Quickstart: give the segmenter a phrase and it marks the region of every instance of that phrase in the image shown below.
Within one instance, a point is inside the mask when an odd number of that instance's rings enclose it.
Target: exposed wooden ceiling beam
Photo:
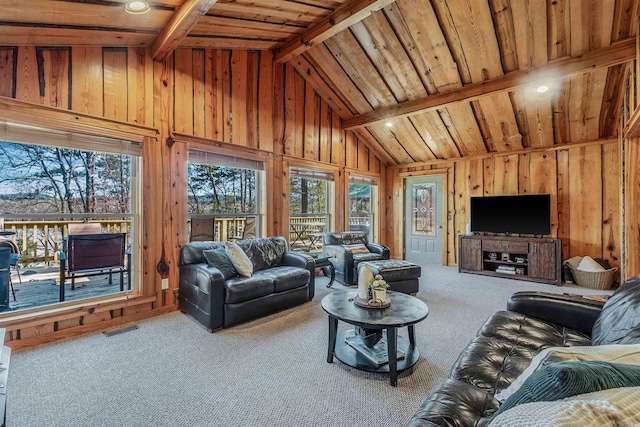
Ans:
[[[480,83],[467,85],[460,89],[398,104],[390,107],[380,109],[343,120],[343,129],[354,129],[389,120],[394,118],[405,117],[444,108],[449,105],[471,101],[543,82],[561,79],[574,75],[627,62],[633,60],[636,55],[636,38],[629,38],[606,47],[588,52],[580,56],[555,60],[542,68],[512,72],[500,77]]]
[[[153,43],[151,50],[153,59],[159,61],[163,61],[168,58],[190,31],[197,23],[200,17],[207,13],[208,10],[215,4],[217,0],[187,0],[175,13]]]
[[[291,40],[279,48],[275,50],[274,58],[276,62],[286,62],[317,44],[321,43],[354,24],[364,19],[375,12],[396,1],[397,0],[355,0],[338,9],[328,16],[309,28],[302,34]]]

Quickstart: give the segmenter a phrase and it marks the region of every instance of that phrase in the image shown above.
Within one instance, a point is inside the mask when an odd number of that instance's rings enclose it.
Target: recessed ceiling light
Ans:
[[[386,122],[385,125],[387,127],[392,127],[393,125],[393,123],[391,122]]]
[[[539,93],[544,93],[548,91],[549,89],[549,87],[545,85],[541,85],[535,90]]]
[[[148,2],[146,1],[128,1],[125,6],[126,13],[127,12],[133,14],[142,14],[146,13],[150,10],[150,6]]]

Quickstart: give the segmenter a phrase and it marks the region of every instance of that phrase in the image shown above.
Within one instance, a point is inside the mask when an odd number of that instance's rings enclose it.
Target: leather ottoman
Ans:
[[[390,259],[388,260],[380,260],[368,261],[360,263],[358,269],[360,275],[360,269],[365,265],[369,266],[374,276],[380,274],[389,285],[391,290],[413,295],[417,293],[419,289],[419,283],[418,279],[421,275],[421,267],[409,261]]]

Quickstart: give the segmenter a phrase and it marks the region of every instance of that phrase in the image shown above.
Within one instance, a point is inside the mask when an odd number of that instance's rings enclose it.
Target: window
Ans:
[[[46,305],[63,301],[49,290],[60,276],[59,262],[69,231],[69,225],[87,223],[95,227],[93,233],[126,233],[125,250],[138,253],[137,231],[141,225],[139,219],[140,176],[142,144],[134,142],[42,128],[7,122],[0,122],[0,154],[4,160],[0,164],[0,226],[4,228],[4,241],[10,240],[19,257],[11,277],[11,284],[20,291],[9,304],[0,289],[0,308],[16,310]],[[85,277],[77,279],[73,290],[66,289],[65,302],[130,291],[126,285],[122,288],[112,283],[118,281],[106,273],[105,276]],[[128,267],[135,277],[136,253]],[[135,288],[135,280],[126,273],[124,280]]]
[[[299,168],[290,168],[289,192],[290,196],[289,217],[290,224],[289,243],[291,249],[309,252],[318,252],[322,250],[322,235],[329,229],[331,211],[330,196],[333,192],[333,183],[334,177],[333,173],[320,172]]]
[[[262,212],[261,194],[264,183],[264,162],[222,155],[198,150],[190,149],[188,153],[188,213],[190,220],[190,240],[207,240],[226,241],[260,236]],[[208,232],[206,225],[201,228],[200,224],[209,222]]]
[[[363,231],[367,233],[370,241],[374,240],[373,234],[375,221],[374,213],[377,206],[377,180],[369,178],[350,176],[348,188],[348,227],[350,231]]]

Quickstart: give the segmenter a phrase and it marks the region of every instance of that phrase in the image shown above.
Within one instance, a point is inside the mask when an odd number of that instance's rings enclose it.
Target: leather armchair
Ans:
[[[358,276],[358,264],[364,261],[381,260],[390,258],[390,251],[388,247],[383,245],[369,242],[366,232],[330,232],[323,235],[323,251],[324,255],[329,257],[335,268],[336,275],[336,279],[346,285],[350,285],[357,284]],[[349,246],[351,245],[365,245],[369,253],[355,253]]]

